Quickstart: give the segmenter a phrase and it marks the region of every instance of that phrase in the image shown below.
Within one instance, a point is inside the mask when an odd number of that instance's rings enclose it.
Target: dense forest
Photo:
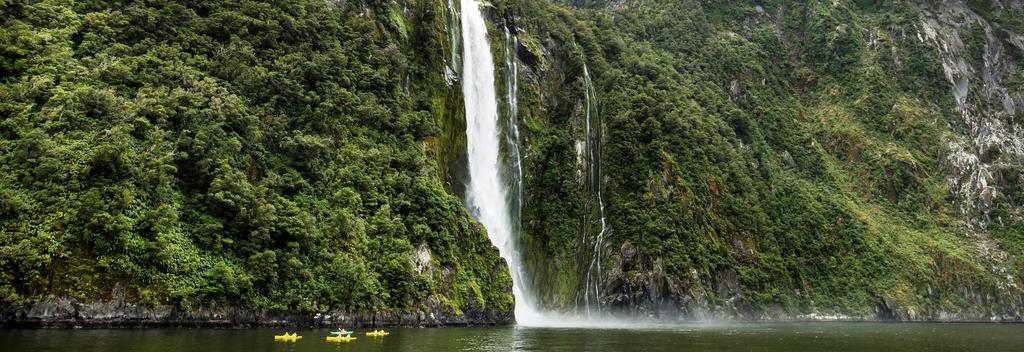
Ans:
[[[573,156],[566,139],[580,138],[580,98],[562,98],[562,111],[538,115],[545,124],[527,129],[533,161],[529,166],[524,241],[539,254],[532,255],[537,284],[549,305],[578,310],[586,268],[568,258],[605,257],[599,305],[634,316],[781,318],[797,316],[845,316],[906,319],[1020,319],[1023,227],[1020,214],[1024,152],[1019,121],[1021,116],[1024,48],[1021,4],[999,2],[811,1],[678,1],[665,3],[628,2],[582,5],[570,37],[579,45],[563,58],[575,78],[582,76],[585,63],[593,73],[604,126],[600,186],[605,192],[610,234],[596,254],[591,252],[597,210],[587,182],[576,182],[577,188],[557,187],[573,180]],[[568,79],[576,97],[585,97],[584,79]],[[516,24],[543,33],[546,24]],[[570,215],[555,209],[576,209]]]
[[[502,115],[513,113],[522,149],[521,245],[527,280],[545,310],[578,313],[584,306],[631,317],[774,319],[831,316],[879,319],[1021,320],[1024,303],[1024,129],[1024,6],[1017,0],[976,1],[494,0],[484,5],[499,82]],[[0,303],[20,306],[60,296],[86,302],[110,299],[120,288],[132,304],[188,310],[222,306],[310,313],[341,311],[469,313],[483,311],[507,314],[512,308],[511,275],[484,231],[462,204],[466,174],[466,129],[459,66],[458,0],[143,1],[0,0]]]
[[[799,313],[912,319],[943,316],[1020,318],[1022,258],[1019,245],[1024,231],[1020,218],[1022,155],[1019,122],[1024,48],[1019,39],[1021,6],[991,9],[979,4],[890,2],[755,2],[681,1],[672,6],[642,2],[585,11],[583,29],[575,35],[596,78],[605,129],[602,166],[612,234],[599,255],[607,258],[605,293],[600,304],[642,315],[784,317]],[[554,272],[583,273],[570,262],[539,263],[550,268],[539,287],[550,290],[547,301],[562,306],[578,306],[578,276],[551,281]],[[556,175],[542,167],[571,160],[571,151],[556,151],[560,141],[533,143],[546,160],[538,161],[531,196],[544,197],[552,179],[571,180],[571,174]],[[552,246],[550,242],[575,243],[571,229],[552,233],[544,221],[526,235],[560,258],[588,248]],[[564,195],[552,195],[524,208],[539,220],[573,224],[555,211]],[[969,84],[971,95],[958,97],[950,82]],[[593,211],[583,196],[570,203],[585,213]],[[963,37],[964,53],[950,52],[949,45]],[[952,65],[965,65],[965,73],[949,72]],[[950,31],[942,21],[963,21]]]
[[[456,311],[471,305],[506,311],[510,305],[509,282],[495,250],[437,176],[436,165],[424,153],[424,141],[440,133],[426,106],[403,92],[403,75],[414,69],[398,48],[400,37],[377,18],[357,15],[359,8],[318,1],[271,2],[163,1],[7,1],[2,6],[2,121],[0,207],[0,293],[6,301],[30,300],[52,295],[91,299],[106,297],[118,282],[127,286],[130,299],[143,304],[234,305],[298,311],[411,309],[431,300],[436,307]],[[386,4],[376,4],[382,17],[393,15]],[[431,253],[425,261],[413,262],[419,252]]]

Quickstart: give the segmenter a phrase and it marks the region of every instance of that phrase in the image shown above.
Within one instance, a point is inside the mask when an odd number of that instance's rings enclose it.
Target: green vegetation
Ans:
[[[754,315],[778,306],[790,314],[811,313],[875,316],[883,303],[898,314],[936,314],[940,312],[977,312],[981,315],[1010,311],[1022,300],[1019,289],[1005,290],[1006,275],[991,270],[992,265],[1005,266],[1015,282],[1021,281],[1020,219],[1012,194],[1020,181],[1007,181],[999,215],[1005,222],[991,225],[998,242],[1012,260],[993,263],[982,252],[980,240],[963,224],[981,221],[972,214],[962,214],[947,181],[946,141],[953,133],[964,133],[937,52],[916,37],[919,8],[903,3],[812,2],[770,1],[758,5],[713,1],[684,1],[668,4],[626,1],[622,5],[576,10],[574,20],[550,19],[517,13],[515,18],[540,19],[525,25],[529,35],[576,43],[582,52],[550,54],[567,66],[568,99],[550,92],[560,104],[526,118],[531,160],[527,192],[534,201],[526,206],[526,245],[533,250],[531,270],[548,305],[572,310],[587,266],[591,248],[580,241],[581,223],[578,216],[588,200],[578,184],[571,139],[580,137],[578,117],[583,60],[595,76],[605,130],[603,164],[607,210],[612,233],[605,249],[606,305],[641,291],[638,304],[655,307],[669,295],[706,299],[713,310],[732,295],[715,292],[734,272],[744,298],[731,304]],[[643,258],[640,265],[624,266],[619,251],[627,243],[638,248]],[[978,66],[984,48],[974,48]],[[560,8],[539,11],[559,14]]]
[[[402,24],[396,9],[387,3],[339,4],[313,0],[280,2],[238,1],[0,1],[0,208],[0,295],[4,301],[17,302],[53,295],[87,299],[104,298],[116,283],[126,284],[131,300],[146,304],[177,304],[185,307],[229,305],[302,311],[439,309],[458,313],[469,306],[507,312],[511,306],[510,279],[479,225],[472,221],[437,176],[437,164],[424,152],[424,143],[439,133],[428,106],[403,93],[403,79],[414,69],[399,49],[411,29]],[[413,263],[415,250],[428,250],[432,257],[427,268],[418,273]],[[422,307],[433,296],[442,307]]]
[[[117,283],[125,284],[132,301],[188,307],[230,305],[309,312],[329,310],[511,310],[510,277],[479,225],[472,221],[458,200],[465,176],[465,132],[461,88],[446,77],[452,48],[447,0],[145,1],[0,0],[0,300],[23,303],[52,295],[88,299],[104,298]],[[1020,163],[999,169],[999,196],[987,214],[966,213],[949,182],[948,141],[971,132],[960,119],[937,49],[918,38],[922,12],[916,3],[853,1],[596,1],[496,0],[487,7],[499,81],[504,75],[504,25],[518,38],[520,126],[526,163],[522,242],[529,275],[547,307],[566,310],[577,304],[593,246],[581,234],[597,234],[596,211],[577,160],[576,142],[583,139],[583,64],[593,76],[602,128],[603,196],[611,232],[602,250],[606,306],[625,309],[669,299],[687,313],[703,299],[711,310],[731,306],[746,317],[780,309],[789,314],[817,313],[930,315],[945,312],[1000,314],[1024,302],[1020,290],[1005,281],[1024,282],[1023,178]],[[966,1],[979,16],[1021,32],[1021,13]],[[984,61],[985,32],[976,26],[960,31],[972,65]],[[1002,58],[1024,68],[1024,51],[1007,44]],[[990,242],[1007,258],[996,263],[982,248]],[[628,266],[620,249],[636,248],[638,260]],[[734,279],[742,298],[724,288]]]

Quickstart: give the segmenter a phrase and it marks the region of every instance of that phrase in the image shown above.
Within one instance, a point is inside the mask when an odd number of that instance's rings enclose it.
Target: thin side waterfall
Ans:
[[[601,308],[600,303],[602,282],[601,277],[601,250],[607,230],[607,225],[605,216],[602,192],[600,152],[601,133],[600,122],[593,124],[591,119],[598,117],[596,92],[593,86],[586,63],[584,67],[585,127],[585,133],[588,164],[588,187],[592,196],[596,197],[598,208],[598,213],[600,229],[593,242],[593,249],[591,253],[591,261],[587,270],[584,291],[584,302],[587,316],[591,316],[595,308],[599,313]],[[585,223],[584,227],[589,227],[590,223]]]
[[[506,106],[507,104],[506,119],[507,123],[505,131],[506,141],[509,159],[512,163],[510,184],[515,193],[511,202],[513,218],[514,233],[518,234],[521,227],[521,219],[523,196],[523,181],[522,158],[520,151],[521,143],[518,126],[518,65],[515,59],[514,51],[518,44],[518,38],[509,32],[509,28],[505,25],[504,32],[506,40],[504,49],[505,59],[505,70]]]
[[[447,5],[449,12],[449,26],[448,31],[449,37],[452,47],[449,66],[446,69],[446,76],[451,81],[455,80],[456,73],[461,66],[461,22],[459,10],[455,8],[454,0],[447,0]]]
[[[466,113],[469,180],[466,191],[466,203],[471,212],[486,229],[490,239],[498,248],[501,255],[509,265],[512,278],[516,320],[521,324],[541,320],[540,316],[534,308],[534,300],[523,287],[522,261],[517,250],[515,227],[509,203],[510,199],[503,174],[507,169],[501,155],[501,135],[498,123],[499,119],[495,86],[494,61],[487,38],[487,28],[477,0],[462,0],[461,4],[462,56],[463,69],[462,84]]]

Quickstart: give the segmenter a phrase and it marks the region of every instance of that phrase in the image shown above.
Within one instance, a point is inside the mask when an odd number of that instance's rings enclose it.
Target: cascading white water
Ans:
[[[583,67],[584,75],[585,119],[585,133],[588,164],[587,163],[589,188],[591,194],[596,197],[600,229],[593,242],[593,248],[591,254],[591,261],[587,270],[584,291],[584,302],[587,316],[591,316],[595,307],[600,312],[601,284],[601,250],[607,230],[601,184],[600,153],[600,130],[595,131],[592,122],[592,114],[597,116],[597,98],[586,63]],[[589,222],[583,224],[584,227],[590,227]],[[592,306],[593,302],[596,307]]]
[[[467,206],[480,223],[485,227],[492,242],[498,247],[500,254],[508,263],[512,278],[516,320],[522,325],[542,320],[534,307],[534,301],[523,285],[522,261],[516,247],[514,222],[509,204],[509,195],[502,174],[506,169],[501,154],[501,135],[498,124],[497,96],[495,90],[494,63],[487,37],[487,28],[477,0],[461,0],[462,58],[463,67],[462,86],[466,112],[469,180],[466,191]]]

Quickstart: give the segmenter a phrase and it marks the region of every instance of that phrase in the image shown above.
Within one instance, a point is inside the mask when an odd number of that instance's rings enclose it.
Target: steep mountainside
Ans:
[[[582,9],[550,7],[539,14],[510,5],[495,11],[518,36],[520,133],[525,143],[524,242],[534,285],[549,308],[581,312],[598,308],[627,316],[675,318],[778,318],[844,316],[855,318],[1020,320],[1024,264],[1020,207],[1022,170],[1020,108],[1024,103],[1020,3],[906,2],[752,2],[719,1],[625,2],[574,5]]]
[[[173,310],[198,313],[206,309],[233,307],[210,315],[245,315],[250,311],[405,313],[423,311],[444,315],[468,315],[482,321],[507,321],[512,302],[508,272],[477,223],[466,214],[457,198],[444,190],[435,165],[425,154],[425,144],[441,132],[430,116],[431,103],[408,91],[431,91],[409,83],[409,76],[427,70],[418,66],[436,57],[405,58],[411,38],[436,29],[407,24],[396,4],[354,4],[313,1],[268,2],[264,1],[0,1],[3,26],[0,36],[0,298],[16,304],[50,298],[68,298],[87,303],[109,300],[163,308],[131,316],[140,319],[161,318]],[[77,307],[58,299],[51,310],[82,317],[95,307]],[[118,317],[129,314],[120,303],[95,315]]]
[[[602,1],[494,0],[484,6],[494,58],[511,206],[528,287],[546,310],[668,319],[775,319],[841,317],[878,319],[1021,320],[1024,306],[1024,129],[1024,4],[1020,1],[726,1],[722,0]],[[415,323],[452,315],[459,322],[506,322],[512,309],[511,278],[496,250],[462,204],[468,175],[458,0],[136,1],[0,0],[0,299],[31,314],[32,302],[68,302],[80,313],[84,303],[110,300],[191,313],[233,307],[261,312],[413,314]]]

